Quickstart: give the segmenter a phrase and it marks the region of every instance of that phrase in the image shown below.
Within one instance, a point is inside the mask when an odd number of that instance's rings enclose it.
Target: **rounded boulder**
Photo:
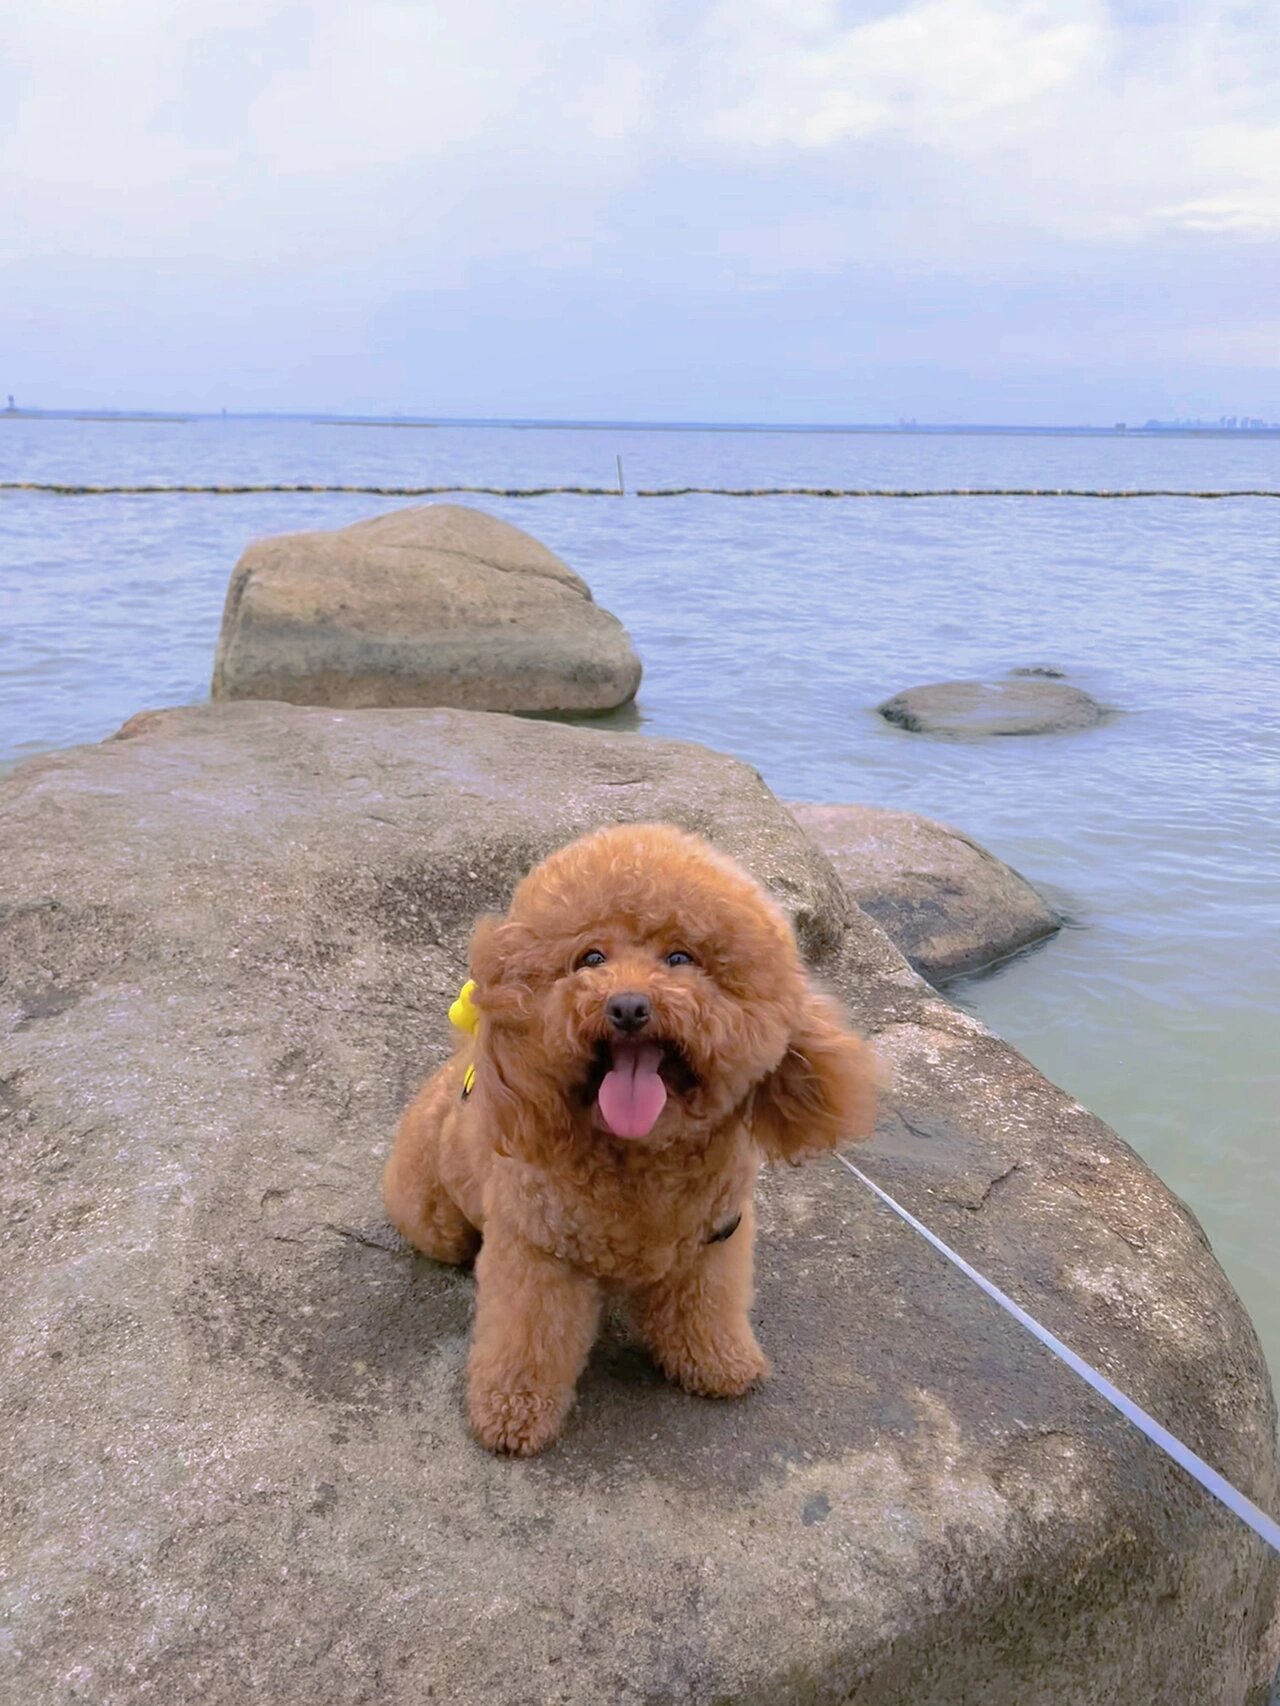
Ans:
[[[250,544],[231,575],[210,691],[214,700],[262,699],[347,708],[436,706],[527,713],[588,713],[613,709],[635,697],[642,666],[620,621],[596,603],[586,582],[543,544],[505,521],[463,505],[410,506],[336,530],[278,535]]]
[[[875,708],[884,720],[909,732],[970,739],[1073,731],[1092,727],[1104,718],[1105,709],[1086,692],[1063,681],[1041,677],[1019,676],[999,682],[959,681],[923,685],[897,693]]]
[[[792,804],[790,809],[803,829],[828,856],[854,900],[882,928],[918,972],[935,984],[988,967],[1057,932],[1062,919],[1027,880],[961,831],[914,813],[860,805]]]
[[[600,1338],[561,1441],[528,1463],[491,1458],[468,1437],[462,1390],[472,1279],[408,1251],[382,1218],[380,1169],[399,1110],[452,1046],[449,1019],[475,914],[503,908],[517,880],[551,849],[604,822],[667,820],[704,833],[753,872],[787,910],[812,969],[871,1036],[891,1078],[875,1140],[859,1156],[867,1172],[1259,1503],[1277,1506],[1276,1413],[1256,1336],[1192,1216],[1117,1136],[914,974],[749,766],[691,745],[451,710],[362,712],[246,702],[138,716],[111,742],[37,758],[0,781],[0,1577],[3,1702],[311,1706],[660,1706],[1148,1706],[1263,1706],[1276,1668],[1280,1561],[831,1160],[769,1174],[760,1188],[757,1325],[775,1374],[740,1402],[694,1399],[665,1382],[615,1322]]]

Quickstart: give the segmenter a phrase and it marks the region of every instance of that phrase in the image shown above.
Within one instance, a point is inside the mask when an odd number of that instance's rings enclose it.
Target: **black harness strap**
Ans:
[[[736,1231],[741,1223],[743,1214],[739,1213],[721,1227],[714,1231],[704,1242],[709,1245],[728,1240]]]

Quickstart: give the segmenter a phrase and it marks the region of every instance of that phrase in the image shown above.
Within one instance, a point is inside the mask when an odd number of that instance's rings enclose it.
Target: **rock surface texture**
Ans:
[[[1058,931],[1062,919],[1025,879],[957,829],[916,814],[862,805],[792,804],[789,808],[807,834],[829,858],[857,904],[877,922],[918,972],[935,984],[989,966]]]
[[[447,706],[515,712],[592,712],[615,708],[634,697],[642,670],[621,622],[594,602],[586,583],[541,543],[510,524],[465,506],[438,504],[405,508],[337,530],[275,536],[248,547],[231,577],[212,679],[213,699],[266,699],[339,707]]]
[[[1263,1505],[1278,1501],[1274,1408],[1256,1338],[1194,1220],[1114,1134],[916,977],[749,768],[691,746],[450,711],[342,713],[253,703],[141,715],[111,742],[36,759],[0,783],[3,1153],[0,1698],[37,1706],[83,1701],[498,1706],[767,1702],[772,1706],[1113,1706],[1113,1702],[1261,1706],[1275,1667],[1277,1568],[1258,1543],[830,1161],[764,1181],[757,1323],[776,1376],[745,1402],[687,1398],[614,1335],[601,1341],[562,1443],[528,1464],[490,1458],[467,1438],[460,1389],[471,1280],[408,1254],[380,1219],[379,1172],[398,1111],[444,1050],[470,923],[547,850],[606,820],[670,818],[712,835],[776,891],[819,974],[842,993],[896,1075],[865,1167]]]
[[[1064,732],[1092,727],[1105,717],[1105,708],[1082,690],[1060,680],[1018,675],[1000,682],[962,681],[924,685],[899,692],[875,708],[885,720],[909,732],[973,739],[989,737]]]

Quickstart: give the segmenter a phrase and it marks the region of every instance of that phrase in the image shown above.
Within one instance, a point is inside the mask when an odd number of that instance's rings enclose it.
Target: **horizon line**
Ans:
[[[62,408],[14,406],[0,409],[0,420],[63,420],[168,424],[224,420],[279,420],[325,425],[418,429],[482,429],[545,430],[819,434],[883,434],[907,436],[913,434],[1133,436],[1214,435],[1228,437],[1280,435],[1280,422],[1251,422],[1256,417],[1243,417],[1243,424],[1227,425],[1225,421],[1242,417],[1220,417],[1218,421],[1158,421],[1153,417],[1138,423],[1117,422],[1110,425],[1067,422],[1044,424],[1009,422],[928,422],[901,419],[896,422],[824,422],[634,419],[619,417],[453,416],[359,413],[298,409],[130,409],[80,405]]]

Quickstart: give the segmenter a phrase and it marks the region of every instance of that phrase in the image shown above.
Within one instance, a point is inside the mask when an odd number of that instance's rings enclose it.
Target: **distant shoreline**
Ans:
[[[168,423],[187,424],[199,418],[224,418],[220,416],[204,417],[188,414],[150,413],[119,411],[53,410],[19,409],[0,409],[0,421],[38,420],[96,422],[111,424],[155,424]]]
[[[985,425],[977,424],[692,422],[572,419],[370,416],[261,411],[169,412],[0,408],[0,421],[77,422],[103,424],[188,424],[211,421],[277,421],[325,427],[369,427],[399,429],[480,429],[741,434],[903,436],[1072,437],[1129,439],[1210,438],[1234,441],[1280,439],[1280,426],[1252,427],[1189,426]]]

